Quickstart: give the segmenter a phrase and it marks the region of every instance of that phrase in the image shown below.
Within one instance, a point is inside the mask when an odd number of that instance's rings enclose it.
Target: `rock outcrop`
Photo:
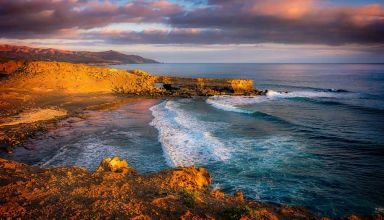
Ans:
[[[320,219],[303,208],[272,204],[266,204],[244,199],[242,193],[238,192],[232,196],[226,195],[218,189],[210,190],[208,187],[212,179],[206,169],[202,168],[191,167],[172,169],[149,175],[140,175],[123,160],[117,157],[103,159],[98,170],[92,173],[82,168],[70,167],[43,169],[0,159],[0,219],[104,219],[108,218],[119,219],[268,219],[272,220],[281,219]],[[382,219],[382,216],[378,215],[366,219]],[[359,220],[363,218],[354,215],[353,219]],[[134,172],[124,172],[125,169]]]
[[[127,162],[124,160],[118,157],[113,157],[111,158],[106,158],[102,160],[96,172],[108,172],[125,173],[123,174],[129,173],[133,173],[135,172],[134,169],[130,168]]]
[[[219,95],[229,94],[238,95],[253,95],[261,93],[253,89],[253,80],[239,79],[211,78],[194,78],[176,77],[162,76],[155,80],[160,83],[162,83],[164,88],[169,92],[173,92],[174,94],[185,95],[193,94],[202,96]]]
[[[201,167],[200,168],[192,167],[183,167],[181,168],[177,168],[170,171],[166,171],[162,173],[160,173],[161,178],[165,180],[163,188],[164,187],[170,186],[171,187],[179,187],[184,188],[190,190],[201,190],[205,189],[211,184],[212,180],[211,176],[210,175],[206,169]]]
[[[81,168],[72,167],[48,169],[41,169],[0,159],[0,218],[44,219],[66,219],[70,218],[81,219],[110,218],[127,219],[131,218],[142,219],[179,219],[183,217],[190,219],[226,219],[257,218],[256,213],[262,209],[266,219],[274,219],[281,216],[280,207],[247,201],[241,201],[232,196],[225,196],[218,198],[211,195],[207,187],[210,181],[209,175],[205,169],[192,167],[166,171],[148,176],[136,175],[125,175],[118,178],[112,178],[116,167],[120,169],[128,169],[127,162],[117,158],[110,158],[100,163],[103,171],[99,170],[93,173]],[[305,211],[298,210],[302,219],[316,219],[311,214]]]
[[[253,89],[253,80],[201,78],[165,77],[152,75],[139,70],[130,71],[110,68],[104,68],[80,64],[75,64],[60,62],[53,62],[37,61],[33,62],[9,61],[0,65],[0,71],[8,75],[8,79],[0,82],[6,88],[40,91],[63,91],[71,93],[110,92],[135,95],[166,96],[193,96],[197,95],[204,96],[225,94],[242,95],[251,95],[258,94],[261,92]]]
[[[10,88],[14,89],[40,91],[63,91],[69,93],[81,93],[112,92],[143,95],[154,93],[156,94],[162,91],[154,85],[156,78],[148,74],[144,75],[137,75],[124,70],[97,67],[81,64],[75,64],[60,62],[49,62],[39,61],[22,63],[22,62],[10,61],[0,66],[0,69],[6,66],[14,66],[19,65],[19,68],[12,67],[18,71],[9,74],[10,68],[5,69],[10,76],[9,79],[1,81],[5,88]]]

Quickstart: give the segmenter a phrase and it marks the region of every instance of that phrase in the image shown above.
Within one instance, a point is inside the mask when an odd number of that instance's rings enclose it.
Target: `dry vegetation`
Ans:
[[[80,219],[114,218],[121,219],[241,219],[282,219],[286,218],[305,219],[317,219],[313,215],[301,208],[263,204],[253,201],[244,200],[242,193],[237,193],[232,196],[225,195],[219,189],[213,190],[207,188],[212,180],[206,169],[193,167],[179,168],[144,176],[139,174],[124,161],[116,157],[105,159],[97,170],[93,173],[81,168],[73,167],[46,169],[37,168],[0,159],[0,218],[47,219],[73,218]]]

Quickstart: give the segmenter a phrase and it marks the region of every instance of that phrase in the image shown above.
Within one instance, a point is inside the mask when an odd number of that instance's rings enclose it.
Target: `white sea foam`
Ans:
[[[202,121],[187,111],[182,109],[177,101],[165,101],[150,108],[154,117],[151,125],[157,128],[159,132],[159,141],[161,142],[167,163],[171,166],[187,166],[197,164],[205,164],[211,161],[223,161],[228,159],[230,155],[229,149],[216,137],[211,132],[214,128],[210,122]]]
[[[297,97],[310,98],[325,98],[338,97],[349,96],[352,94],[348,93],[341,93],[325,91],[301,91],[283,92],[279,92],[271,90],[269,90],[266,95],[267,97],[272,98],[293,98]]]
[[[255,111],[245,109],[246,106],[268,101],[272,101],[281,99],[301,97],[306,98],[321,98],[344,97],[348,97],[353,94],[347,93],[341,93],[322,91],[302,91],[284,92],[280,92],[269,90],[266,95],[262,96],[230,96],[226,95],[222,96],[213,96],[207,99],[206,102],[214,107],[218,109],[240,113],[252,114]]]
[[[247,96],[212,96],[206,100],[207,103],[218,109],[240,113],[252,114],[254,111],[249,110],[239,107],[242,106],[249,105],[262,102],[267,101],[268,97],[266,96],[253,96],[255,97]]]

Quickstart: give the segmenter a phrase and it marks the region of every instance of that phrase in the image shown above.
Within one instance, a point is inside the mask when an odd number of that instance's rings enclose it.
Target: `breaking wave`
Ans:
[[[285,92],[281,92],[270,90],[265,95],[257,96],[230,96],[226,95],[220,96],[213,96],[207,99],[206,102],[215,108],[227,111],[249,114],[254,114],[256,111],[246,109],[246,106],[268,101],[283,99],[308,98],[306,99],[323,98],[337,98],[339,97],[344,98],[353,97],[357,97],[357,93],[351,93],[345,90],[339,90],[329,89],[331,90],[307,91],[299,91]]]
[[[213,122],[208,122],[200,120],[196,117],[181,108],[179,103],[175,101],[165,101],[150,108],[154,117],[153,121],[151,123],[159,132],[159,141],[161,142],[164,154],[168,164],[173,167],[182,166],[188,166],[198,164],[205,164],[212,161],[223,161],[229,159],[230,154],[229,150],[222,141],[213,135],[211,131],[214,130],[217,124]]]

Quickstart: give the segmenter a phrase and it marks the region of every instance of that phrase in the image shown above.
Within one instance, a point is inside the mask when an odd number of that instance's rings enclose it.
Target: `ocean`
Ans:
[[[207,167],[212,173],[216,186],[227,192],[243,191],[246,196],[264,201],[306,206],[317,213],[330,216],[341,216],[353,212],[365,214],[372,213],[384,208],[384,65],[352,64],[150,64],[118,66],[129,69],[139,68],[154,74],[193,77],[212,77],[253,79],[257,88],[270,90],[265,97],[239,97],[221,96],[205,99],[185,99],[165,101],[151,108],[154,119],[151,123],[159,132],[159,140],[162,145],[164,158],[169,166],[201,165]]]
[[[207,98],[180,98],[164,100],[146,99],[128,104],[116,110],[105,112],[88,112],[93,117],[81,122],[74,122],[69,126],[50,132],[46,137],[33,141],[29,144],[38,146],[39,155],[20,151],[5,157],[44,167],[75,165],[95,169],[101,159],[107,156],[119,155],[142,173],[148,173],[171,167],[196,165],[206,167],[213,176],[213,188],[217,187],[228,193],[243,191],[246,197],[268,202],[303,206],[322,216],[344,216],[351,213],[370,214],[384,211],[384,65],[376,64],[143,64],[139,65],[117,65],[113,68],[140,69],[154,74],[190,77],[213,77],[254,79],[256,89],[269,89],[266,96],[247,97],[243,96],[215,96]]]

